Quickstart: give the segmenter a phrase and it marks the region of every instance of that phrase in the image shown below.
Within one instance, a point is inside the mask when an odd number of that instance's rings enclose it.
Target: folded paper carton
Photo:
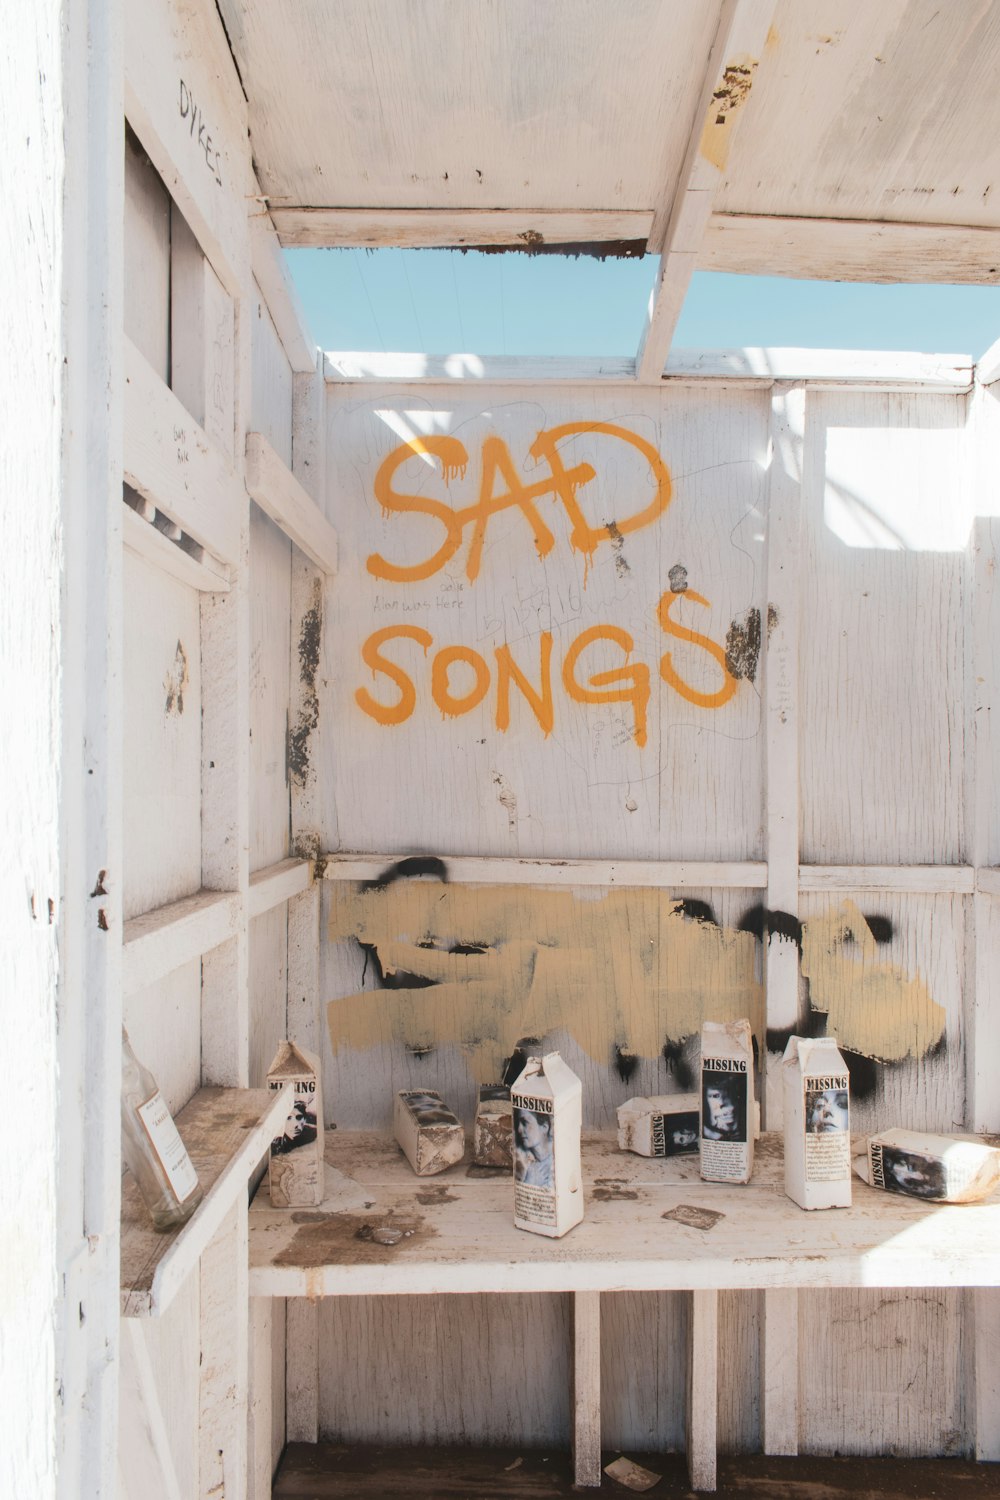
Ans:
[[[514,1226],[551,1237],[561,1237],[582,1220],[584,1212],[580,1147],[582,1112],[582,1084],[556,1051],[541,1057],[529,1057],[526,1067],[511,1088],[513,1114]]]
[[[681,1154],[697,1153],[699,1148],[699,1096],[693,1093],[631,1098],[618,1108],[618,1145],[620,1150],[627,1150],[649,1157],[666,1157]]]
[[[268,1090],[287,1090],[289,1107],[283,1133],[271,1141],[269,1167],[269,1188],[271,1203],[276,1207],[314,1207],[322,1202],[324,1194],[324,1150],[320,1063],[318,1057],[288,1040],[282,1040],[267,1075]]]
[[[464,1129],[456,1116],[435,1090],[405,1090],[397,1093],[394,1110],[394,1136],[418,1176],[435,1175],[461,1160],[465,1149]]]
[[[848,1069],[834,1038],[807,1039],[791,1036],[783,1057],[784,1155],[785,1193],[804,1210],[851,1206],[851,1152]]]
[[[754,1138],[756,1133],[752,1037],[749,1020],[742,1019],[726,1023],[704,1022],[701,1035],[700,1159],[702,1178],[709,1181],[746,1183],[752,1175]]]

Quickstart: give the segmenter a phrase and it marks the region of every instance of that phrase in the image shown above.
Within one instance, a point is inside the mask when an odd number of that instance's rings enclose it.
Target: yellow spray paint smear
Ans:
[[[801,971],[809,981],[811,1006],[828,1014],[828,1030],[843,1047],[880,1061],[897,1061],[907,1056],[922,1057],[944,1034],[946,1017],[943,1007],[933,1000],[923,980],[878,959],[877,945],[859,908],[847,899],[838,909],[804,923]]]
[[[763,991],[755,979],[755,938],[683,917],[671,895],[651,888],[615,891],[596,899],[531,886],[463,887],[425,880],[395,883],[379,891],[337,885],[331,899],[330,938],[335,941],[353,937],[373,946],[385,973],[415,975],[431,984],[358,993],[329,1003],[328,1020],[332,1047],[363,1050],[392,1040],[415,1047],[453,1043],[467,1049],[471,1072],[480,1083],[495,1080],[520,1037],[565,1029],[595,1062],[607,1064],[613,1042],[634,1056],[656,1058],[666,1041],[698,1032],[703,1019],[732,1020],[746,1015],[762,1041],[764,1021]],[[482,952],[449,952],[454,946],[482,948]]]

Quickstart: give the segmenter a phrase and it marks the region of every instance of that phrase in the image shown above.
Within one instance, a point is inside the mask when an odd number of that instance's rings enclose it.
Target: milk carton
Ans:
[[[943,1203],[972,1203],[987,1197],[1000,1186],[1000,1149],[973,1139],[896,1129],[868,1138],[866,1156],[856,1159],[854,1165],[860,1176],[872,1186],[883,1190]]]
[[[851,1145],[849,1111],[849,1073],[834,1038],[807,1039],[791,1036],[783,1056],[784,1155],[785,1193],[804,1210],[851,1206]]]
[[[435,1175],[461,1160],[465,1149],[464,1129],[456,1116],[435,1090],[405,1090],[397,1093],[394,1108],[394,1136],[418,1176]]]
[[[749,1020],[743,1019],[726,1023],[704,1022],[701,1035],[700,1151],[701,1177],[709,1181],[746,1183],[752,1174],[756,1115],[754,1092],[752,1034]]]
[[[511,1095],[509,1087],[501,1085],[479,1087],[478,1102],[474,1130],[473,1161],[477,1166],[512,1168],[512,1129],[513,1125]]]
[[[618,1145],[620,1150],[627,1150],[649,1157],[665,1157],[699,1152],[699,1096],[693,1093],[631,1098],[618,1108]]]
[[[269,1187],[271,1203],[276,1207],[314,1207],[322,1202],[324,1195],[324,1140],[319,1057],[287,1040],[280,1043],[267,1075],[268,1090],[284,1090],[288,1093],[289,1110],[282,1134],[271,1141],[269,1167]]]
[[[525,1068],[511,1088],[513,1117],[514,1226],[550,1237],[561,1237],[582,1220],[584,1212],[580,1147],[582,1111],[582,1084],[556,1051],[541,1057],[529,1057]]]

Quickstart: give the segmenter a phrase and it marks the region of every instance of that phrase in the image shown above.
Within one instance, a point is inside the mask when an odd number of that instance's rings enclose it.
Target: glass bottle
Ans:
[[[156,1228],[164,1232],[184,1223],[202,1200],[202,1190],[187,1151],[152,1074],[137,1059],[123,1026],[122,1035],[122,1080],[121,1105],[123,1158],[133,1175]]]

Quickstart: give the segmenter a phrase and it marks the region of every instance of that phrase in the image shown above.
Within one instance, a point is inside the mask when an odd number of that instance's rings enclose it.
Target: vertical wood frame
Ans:
[[[799,638],[799,568],[806,389],[801,385],[777,385],[773,391],[771,409],[771,457],[767,531],[767,604],[765,629],[765,781],[768,876],[767,908],[797,918],[799,869],[798,660]],[[780,1031],[795,1027],[798,1017],[799,952],[793,939],[776,932],[768,934],[765,957],[768,1028]],[[779,1128],[782,1116],[780,1059],[767,1053],[764,1096],[766,1128]]]
[[[601,1293],[594,1291],[578,1291],[573,1294],[573,1382],[572,1405],[574,1481],[578,1487],[601,1487],[600,1312]]]
[[[42,918],[56,926],[60,951],[58,993],[58,1077],[53,1082],[53,1113],[61,1125],[58,1163],[57,1258],[64,1285],[80,1294],[57,1302],[56,1364],[63,1388],[54,1413],[57,1495],[111,1494],[115,1483],[119,1377],[118,1244],[120,1181],[120,1071],[122,888],[121,514],[123,253],[122,20],[120,5],[74,0],[58,12],[63,67],[54,71],[63,117],[52,133],[61,143],[49,190],[62,189],[62,213],[51,254],[62,275],[60,330],[47,321],[60,315],[48,308],[46,333],[61,366],[56,388],[62,431],[58,476],[61,504],[62,613],[57,672],[62,708],[61,745],[52,754],[64,767],[58,805],[48,811],[61,833],[59,888],[45,893],[54,904]]]
[[[686,1414],[686,1450],[689,1479],[693,1490],[712,1492],[716,1487],[717,1465],[717,1390],[718,1292],[714,1290],[695,1290],[690,1293],[690,1304]]]

